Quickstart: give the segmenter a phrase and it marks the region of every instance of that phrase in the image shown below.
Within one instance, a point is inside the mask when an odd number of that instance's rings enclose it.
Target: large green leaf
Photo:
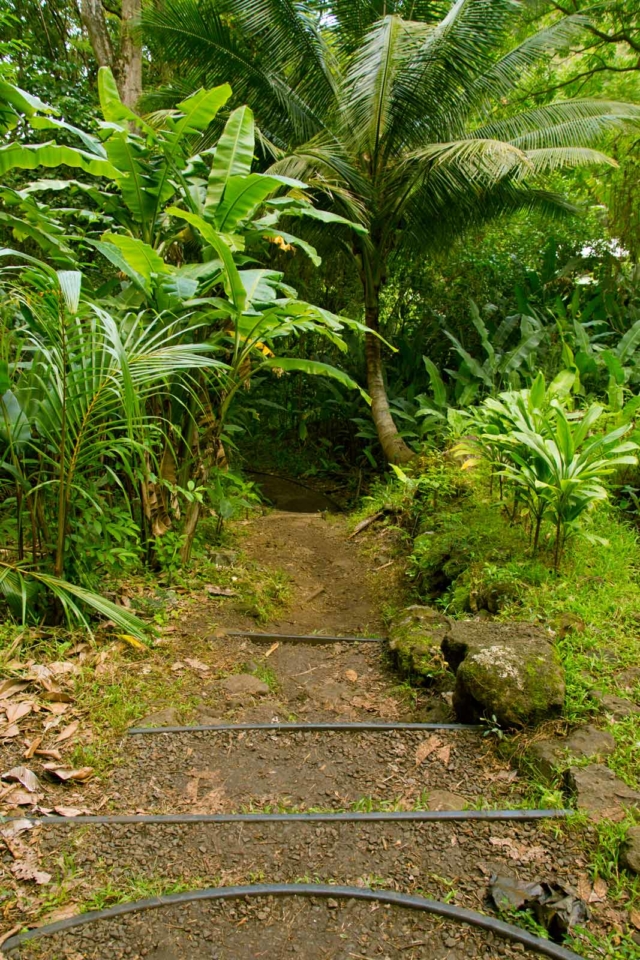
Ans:
[[[499,367],[503,373],[508,374],[518,369],[530,356],[537,348],[546,335],[544,328],[535,330],[522,340],[513,351],[505,355]]]
[[[40,111],[52,114],[56,114],[60,111],[40,100],[39,98],[4,80],[0,80],[0,100],[10,104],[20,112],[29,117]]]
[[[35,129],[60,129],[69,132],[78,137],[89,152],[106,160],[107,155],[103,145],[94,137],[79,128],[60,119],[49,117],[39,116],[35,116],[30,119],[30,125]]]
[[[223,264],[225,290],[239,315],[244,311],[246,303],[246,292],[229,246],[212,225],[196,214],[172,206],[167,209],[167,213],[185,220],[197,229],[208,244],[213,248]]]
[[[315,266],[319,266],[323,262],[315,247],[306,241],[300,238],[281,230],[277,229],[260,228],[259,230],[251,231],[246,235],[248,239],[254,236],[258,236],[275,242],[279,245],[286,245],[298,247],[305,252]]]
[[[329,364],[300,358],[280,357],[274,357],[263,362],[260,367],[275,368],[287,371],[297,371],[316,376],[324,376],[336,380],[350,389],[358,390],[365,399],[370,402],[368,394],[350,377],[343,371]]]
[[[249,175],[253,161],[255,138],[253,113],[248,106],[242,106],[232,112],[216,145],[211,169],[208,181],[205,209],[218,207],[230,176]]]
[[[174,133],[177,138],[200,133],[208,127],[215,117],[220,109],[228,100],[231,95],[231,88],[228,83],[208,90],[200,90],[178,104],[177,108],[185,114],[176,122]]]
[[[440,375],[438,368],[429,357],[423,355],[423,361],[429,377],[435,404],[439,407],[443,408],[447,406],[447,393],[445,385]]]
[[[155,130],[139,116],[122,102],[112,71],[109,67],[100,67],[98,74],[98,91],[101,109],[104,118],[108,123],[117,124],[124,130],[130,124],[142,130],[151,137],[155,137]]]
[[[108,243],[118,248],[127,264],[138,274],[143,277],[148,288],[150,287],[153,274],[160,274],[168,272],[168,268],[163,259],[152,247],[139,239],[124,235],[105,233],[101,239],[103,243]]]
[[[248,270],[241,270],[239,274],[245,289],[248,303],[265,303],[276,300],[278,292],[274,284],[281,280],[283,275],[281,272],[267,269],[252,269]]]
[[[146,295],[150,295],[151,291],[150,286],[146,278],[135,270],[128,262],[118,247],[111,243],[88,239],[87,242],[93,246],[101,253],[120,271],[130,278],[135,285]]]
[[[626,332],[620,341],[616,349],[616,353],[621,362],[623,363],[631,357],[638,347],[640,343],[640,320],[637,320]]]
[[[226,184],[223,198],[216,211],[215,220],[217,227],[224,232],[232,232],[239,222],[247,218],[256,211],[266,198],[283,186],[298,187],[305,187],[302,182],[291,178],[255,173],[247,175],[240,175],[229,177]]]
[[[144,143],[138,138],[134,138],[123,132],[110,137],[106,142],[105,146],[109,159],[117,170],[117,177],[124,202],[133,215],[145,239],[150,241],[159,210],[176,192],[176,188],[167,175],[167,164],[165,160],[153,166],[149,162],[149,157]]]
[[[57,167],[63,165],[83,170],[94,175],[114,180],[118,178],[118,172],[110,162],[85,151],[63,145],[51,141],[43,144],[30,144],[26,145],[14,142],[0,148],[0,174],[4,174],[13,169],[35,169],[41,166],[48,167]]]

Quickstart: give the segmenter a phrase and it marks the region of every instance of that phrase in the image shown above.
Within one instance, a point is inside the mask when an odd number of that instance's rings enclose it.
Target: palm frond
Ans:
[[[341,93],[343,119],[352,139],[353,153],[366,153],[370,158],[369,163],[374,177],[376,172],[380,143],[393,116],[392,112],[394,83],[405,62],[411,55],[417,41],[414,30],[398,16],[386,16],[379,20],[365,37],[361,46],[352,59]]]
[[[509,96],[528,74],[533,69],[570,44],[584,29],[587,18],[581,15],[567,16],[527,37],[519,44],[495,61],[465,89],[459,100],[457,108],[465,118],[472,109],[482,109],[485,105],[495,103],[497,99]]]
[[[640,105],[592,99],[576,99],[556,102],[543,106],[520,112],[511,117],[486,124],[474,129],[472,136],[480,138],[494,138],[506,140],[523,149],[580,145],[585,146],[596,141],[607,131],[626,128],[631,124],[640,124]]]
[[[435,141],[448,139],[459,117],[456,107],[460,97],[471,84],[491,67],[518,11],[512,0],[456,0],[446,17],[435,27],[426,31],[418,49],[398,75],[394,91],[394,127],[391,139],[398,146],[417,146],[427,138]],[[419,25],[420,31],[424,31],[424,25]]]
[[[91,626],[84,608],[88,607],[100,615],[111,621],[127,633],[144,642],[149,642],[150,627],[129,611],[82,587],[51,575],[27,568],[23,566],[0,561],[0,593],[4,596],[14,615],[25,623],[33,609],[33,604],[38,586],[42,586],[58,600],[69,623],[82,625],[92,635]]]
[[[591,148],[570,146],[572,147],[554,147],[529,150],[525,154],[529,163],[531,171],[536,174],[550,173],[563,168],[575,168],[583,166],[592,166],[603,165],[617,167],[617,161],[600,151]],[[528,175],[524,168],[521,174],[522,179]]]

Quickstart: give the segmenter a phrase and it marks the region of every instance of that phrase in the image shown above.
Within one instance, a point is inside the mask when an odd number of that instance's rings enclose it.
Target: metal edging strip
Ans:
[[[93,911],[46,925],[9,938],[0,945],[4,951],[12,950],[28,941],[58,933],[93,922],[110,919],[128,914],[193,902],[224,900],[251,897],[322,897],[370,901],[421,911],[485,930],[505,939],[522,944],[525,948],[556,960],[583,960],[578,955],[560,945],[532,934],[523,929],[486,915],[451,904],[393,891],[374,891],[370,889],[326,884],[262,884],[258,885],[205,889],[155,897],[131,903],[120,904],[101,911]]]
[[[388,732],[396,730],[419,731],[475,731],[486,729],[481,725],[472,725],[452,723],[387,723],[383,722],[307,723],[281,722],[283,723],[266,723],[210,724],[178,726],[130,728],[126,734],[131,735],[192,732],[277,731],[298,731],[303,732],[326,731],[349,732],[371,731],[376,732]]]
[[[344,642],[349,643],[380,643],[385,642],[385,638],[379,637],[362,637],[344,636],[344,637],[317,635],[288,635],[273,633],[253,633],[249,631],[233,631],[225,631],[225,635],[229,637],[240,637],[260,642],[274,641],[297,642],[312,644],[328,644]]]
[[[546,819],[561,819],[569,816],[575,811],[559,808],[554,809],[470,810],[450,810],[434,811],[421,809],[412,811],[371,811],[367,812],[351,811],[271,813],[187,814],[142,814],[82,815],[74,817],[55,816],[33,817],[0,817],[0,824],[26,820],[35,825],[72,825],[77,824],[116,825],[120,824],[137,825],[151,824],[236,823],[301,822],[305,823],[328,822],[396,822],[401,821],[426,822],[449,821],[532,821]]]

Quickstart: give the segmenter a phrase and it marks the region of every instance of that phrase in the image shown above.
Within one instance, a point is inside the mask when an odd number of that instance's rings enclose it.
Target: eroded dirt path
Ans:
[[[420,893],[486,912],[488,878],[495,873],[539,881],[577,883],[584,865],[578,842],[564,834],[560,852],[555,828],[545,823],[272,823],[85,825],[69,822],[30,830],[28,842],[52,878],[48,893],[65,913],[177,889],[261,882],[323,881]],[[100,779],[82,785],[45,783],[41,808],[65,804],[93,813],[206,813],[260,811],[449,808],[487,803],[509,808],[522,801],[516,776],[476,732],[277,732],[259,731],[159,733],[123,737],[116,764]],[[163,635],[164,669],[190,681],[183,686],[185,703],[140,702],[137,725],[241,723],[379,721],[445,721],[451,718],[443,698],[404,689],[380,644],[295,645],[284,642],[255,643],[230,631],[256,630],[256,623],[233,598],[217,599],[205,595],[187,604]],[[118,960],[122,958],[244,960],[259,958],[386,958],[456,960],[522,955],[520,948],[493,939],[491,935],[391,908],[337,901],[264,900],[175,907],[99,923],[26,946],[10,956],[73,960]],[[380,579],[389,589],[393,572],[384,553],[365,559],[341,518],[274,512],[245,524],[243,549],[265,566],[284,568],[291,580],[291,603],[278,620],[259,629],[275,634],[382,635]],[[129,666],[142,672],[156,669],[152,656]],[[119,678],[115,671],[105,677],[111,688]],[[3,860],[7,876],[12,859],[7,852]]]

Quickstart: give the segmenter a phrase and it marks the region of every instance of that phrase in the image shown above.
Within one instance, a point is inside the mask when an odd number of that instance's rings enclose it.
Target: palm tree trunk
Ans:
[[[371,413],[385,457],[390,463],[400,464],[409,462],[415,455],[400,436],[391,414],[384,380],[380,338],[374,335],[379,331],[379,286],[365,283],[365,321],[368,328],[375,333],[365,335],[366,366],[368,390],[371,397]]]

